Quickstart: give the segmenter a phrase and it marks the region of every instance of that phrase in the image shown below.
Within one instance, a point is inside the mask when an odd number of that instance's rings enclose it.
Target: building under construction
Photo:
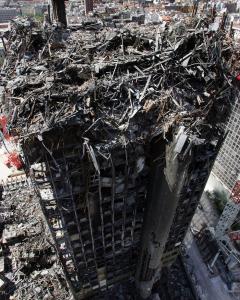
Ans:
[[[48,26],[44,30],[33,22],[17,20],[5,37],[7,58],[2,68],[4,92],[2,99],[2,111],[8,119],[7,130],[20,141],[25,172],[31,178],[49,227],[67,280],[76,298],[82,299],[99,295],[117,283],[134,277],[141,297],[146,298],[151,294],[153,284],[160,276],[162,267],[171,265],[176,258],[223,139],[223,127],[237,92],[232,82],[234,75],[230,58],[234,50],[230,38],[225,39],[225,31],[210,32],[196,19],[191,19],[188,24],[167,27],[161,30],[156,26],[137,26],[132,23],[119,29],[107,28],[97,21],[83,22],[77,31]]]

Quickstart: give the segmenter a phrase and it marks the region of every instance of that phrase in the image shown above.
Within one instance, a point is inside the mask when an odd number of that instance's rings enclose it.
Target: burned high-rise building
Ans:
[[[16,24],[8,37],[9,44],[8,49],[12,64],[18,62],[18,72],[14,75],[6,71],[4,105],[10,121],[11,132],[19,138],[27,175],[31,177],[54,241],[66,277],[76,298],[83,298],[95,295],[130,277],[134,277],[141,296],[145,298],[150,294],[153,284],[159,275],[162,267],[170,265],[177,255],[209,174],[223,137],[222,125],[228,115],[236,92],[231,82],[229,59],[233,48],[221,31],[215,33],[200,29],[194,33],[189,33],[186,28],[170,28],[161,32],[154,26],[136,28],[124,27],[120,30],[102,27],[99,23],[83,24],[80,29],[69,33],[57,28],[42,31],[33,24]],[[24,30],[25,26],[31,26],[30,30]],[[23,56],[26,50],[29,57]]]

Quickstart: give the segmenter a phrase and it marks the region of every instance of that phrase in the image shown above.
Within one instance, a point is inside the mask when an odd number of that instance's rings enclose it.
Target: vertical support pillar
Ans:
[[[166,142],[162,141],[162,145],[159,145],[160,150],[159,156],[165,156],[165,168],[160,164],[153,167],[151,178],[152,178],[152,182],[149,188],[148,198],[149,206],[148,206],[143,229],[142,244],[140,258],[136,275],[136,284],[141,297],[145,299],[149,297],[151,293],[152,287],[157,277],[160,273],[161,267],[162,266],[161,261],[170,230],[174,217],[179,200],[181,191],[183,187],[187,174],[189,164],[192,159],[188,156],[191,154],[185,154],[183,159],[183,152],[186,152],[186,149],[191,149],[187,145],[189,142],[187,135],[181,130],[173,137],[173,141],[166,146]]]
[[[221,25],[221,29],[224,30],[225,30],[227,20],[228,16],[228,13],[226,12],[224,12],[222,18]]]
[[[85,12],[86,16],[89,12],[93,11],[93,0],[85,0]]]
[[[193,3],[193,9],[192,16],[195,17],[197,13],[198,10],[199,0],[194,0]]]
[[[162,266],[170,265],[177,256],[179,249],[196,208],[211,170],[215,158],[223,139],[215,140],[213,144],[210,140],[199,139],[198,137],[186,133],[184,127],[180,127],[179,131],[173,134],[170,142],[164,140],[160,141],[157,150],[154,144],[153,150],[155,153],[152,158],[153,163],[147,200],[148,204],[143,229],[141,250],[136,277],[136,283],[141,297],[145,299],[150,296],[152,287],[160,273]],[[159,157],[164,157],[160,161]]]
[[[58,22],[62,24],[66,27],[67,25],[66,13],[64,0],[52,0],[53,14],[53,18]]]
[[[49,3],[48,2],[47,9],[47,13],[48,21],[51,25],[52,24],[51,15],[51,7]]]

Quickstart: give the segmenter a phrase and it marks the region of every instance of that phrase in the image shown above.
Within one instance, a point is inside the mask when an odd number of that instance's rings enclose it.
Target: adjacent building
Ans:
[[[214,175],[227,187],[227,189],[231,190],[235,184],[237,179],[240,172],[240,103],[239,98],[235,104],[230,118],[227,124],[226,129],[226,133],[227,135],[224,143],[220,150],[219,154],[214,165],[213,170]]]
[[[0,8],[0,23],[5,23],[12,20],[13,19],[20,14],[20,11],[16,8],[2,8],[4,7]]]

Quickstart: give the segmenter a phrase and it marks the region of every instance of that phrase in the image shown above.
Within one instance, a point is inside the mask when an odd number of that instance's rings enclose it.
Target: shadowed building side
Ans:
[[[211,170],[212,165],[217,154],[221,141],[208,141],[187,135],[181,127],[170,143],[162,141],[163,145],[156,146],[155,153],[157,149],[161,151],[157,156],[164,157],[164,161],[153,160],[158,162],[153,166],[147,201],[148,204],[143,227],[143,231],[140,260],[137,266],[137,271],[136,278],[141,297],[146,298],[151,294],[152,286],[159,275],[162,267],[171,265],[175,260],[198,203]]]

